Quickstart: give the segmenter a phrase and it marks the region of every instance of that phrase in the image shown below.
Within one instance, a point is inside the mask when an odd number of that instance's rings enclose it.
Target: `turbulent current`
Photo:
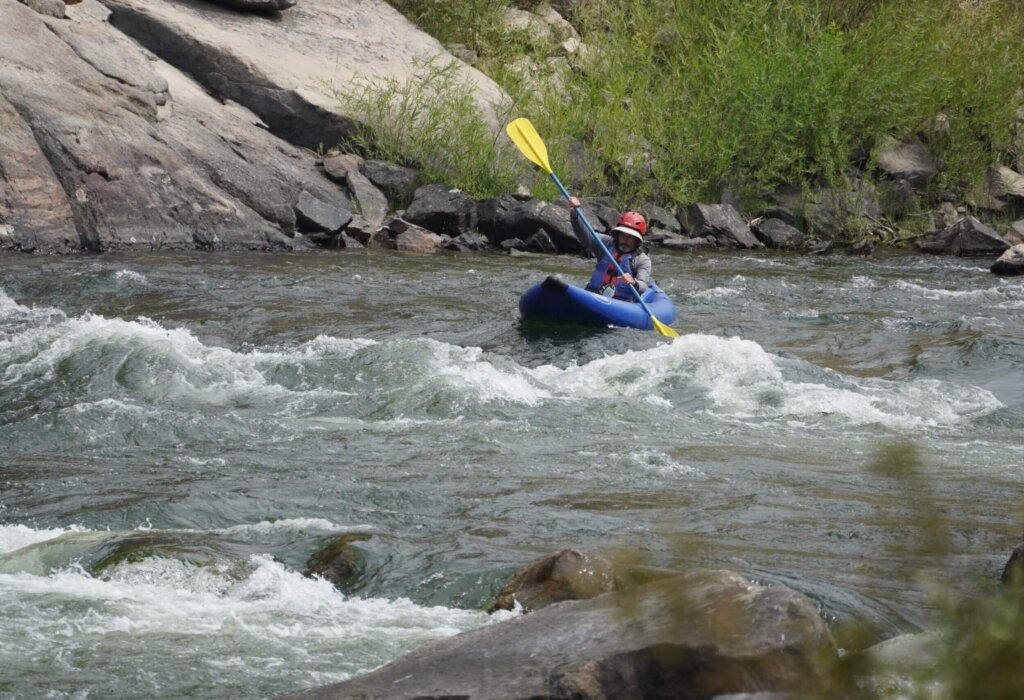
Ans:
[[[934,612],[934,581],[968,593],[994,580],[1020,536],[1024,458],[1024,280],[995,278],[977,261],[910,256],[862,259],[654,253],[655,277],[677,303],[680,338],[670,342],[649,331],[545,328],[521,324],[516,304],[520,292],[554,271],[582,282],[591,264],[573,258],[415,257],[362,251],[335,255],[0,258],[0,697],[267,697],[364,673],[432,640],[495,622],[482,611],[512,570],[536,556],[571,546],[668,572],[700,567],[730,568],[762,582],[785,584],[812,597],[829,623],[868,619],[882,637],[927,626]],[[346,591],[303,574],[310,555],[334,536],[354,535],[364,568]],[[146,555],[109,558],[118,543],[147,542]]]

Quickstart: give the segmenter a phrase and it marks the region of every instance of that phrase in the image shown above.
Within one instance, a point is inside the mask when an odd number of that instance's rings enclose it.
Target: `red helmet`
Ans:
[[[645,218],[639,213],[632,211],[627,211],[621,215],[613,231],[620,231],[637,237],[642,241],[645,234],[647,226]]]

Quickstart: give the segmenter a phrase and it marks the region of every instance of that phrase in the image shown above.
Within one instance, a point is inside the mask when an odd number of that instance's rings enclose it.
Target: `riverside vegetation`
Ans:
[[[572,187],[587,194],[611,196],[618,204],[732,200],[749,212],[775,202],[781,188],[805,200],[824,187],[846,192],[880,186],[879,204],[890,225],[869,230],[852,215],[840,235],[896,237],[900,229],[919,232],[934,226],[928,212],[943,200],[974,207],[985,203],[988,170],[994,166],[1020,167],[1024,151],[1019,125],[1024,69],[1024,16],[1012,0],[924,0],[910,4],[875,0],[778,0],[756,4],[721,0],[655,0],[643,3],[620,0],[560,1],[555,6],[568,23],[509,22],[510,2],[398,0],[392,4],[449,47],[455,46],[510,94],[504,116],[528,115],[542,134],[557,136],[548,143],[553,163]],[[429,65],[430,94],[415,81],[366,85],[339,97],[358,104],[375,131],[363,134],[381,158],[425,164],[427,176],[443,179],[480,198],[507,192],[526,180],[537,197],[558,196],[544,179],[524,180],[529,172],[518,157],[502,148],[453,75]],[[875,169],[881,150],[894,142],[922,142],[935,159],[936,171],[911,197],[889,196]],[[543,14],[550,7],[528,0],[513,5]],[[989,212],[989,221],[1007,217]]]

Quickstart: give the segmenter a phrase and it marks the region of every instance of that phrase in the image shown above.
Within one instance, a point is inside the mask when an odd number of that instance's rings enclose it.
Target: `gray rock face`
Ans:
[[[438,42],[416,28],[383,0],[364,0],[354,3],[331,0],[305,0],[284,13],[266,16],[224,11],[209,3],[196,1],[156,2],[149,0],[103,0],[112,10],[111,22],[166,61],[194,77],[218,98],[232,100],[254,111],[275,134],[296,145],[312,149],[344,142],[354,131],[352,115],[331,93],[324,81],[345,87],[359,80],[377,84],[389,78],[402,82],[413,77],[417,60],[434,58],[445,62],[454,60]],[[494,119],[491,105],[504,101],[504,95],[494,82],[470,67],[459,64],[455,71],[473,87],[473,95],[484,114]]]
[[[994,230],[972,217],[967,217],[936,234],[933,240],[922,243],[918,248],[923,252],[969,257],[999,256],[1010,247]]]
[[[291,700],[458,698],[473,700],[488,698],[709,698],[722,694],[765,691],[782,692],[810,691],[823,680],[828,657],[834,657],[834,642],[811,601],[788,588],[755,586],[736,574],[721,571],[699,573],[661,581],[623,593],[603,595],[588,601],[559,603],[519,618],[466,633],[427,646],[380,669],[349,681],[296,693]]]
[[[247,12],[264,13],[281,11],[292,7],[296,4],[296,0],[211,0],[220,5]]]
[[[362,215],[371,226],[380,227],[388,213],[388,201],[385,195],[365,176],[358,169],[352,168],[346,173],[346,183],[356,202]]]
[[[789,248],[798,247],[803,244],[804,236],[799,230],[779,219],[771,218],[766,218],[755,224],[752,228],[753,233],[765,246],[773,248]]]
[[[572,230],[567,207],[532,199],[524,199],[511,195],[503,195],[481,203],[478,208],[480,230],[494,245],[499,246],[504,240],[517,238],[526,242],[540,230],[555,249],[547,250],[546,240],[538,241],[542,249],[535,252],[579,252],[582,248]]]
[[[1024,244],[1019,244],[1014,246],[1002,254],[992,266],[991,272],[998,275],[1009,276],[1021,275],[1024,274]]]
[[[648,228],[660,228],[677,235],[681,230],[681,226],[677,218],[670,212],[666,209],[652,203],[644,203],[637,209],[647,220]]]
[[[416,189],[421,185],[421,175],[418,170],[377,160],[366,160],[360,168],[361,173],[367,177],[371,183],[383,192],[389,201],[397,205],[406,206],[412,199]]]
[[[0,121],[0,164],[0,218],[13,229],[4,246],[40,252],[67,252],[72,249],[92,250],[202,248],[288,249],[300,244],[289,236],[295,227],[294,205],[302,189],[335,206],[344,206],[345,195],[320,174],[312,156],[286,144],[257,126],[259,120],[247,110],[218,102],[180,72],[158,60],[152,60],[105,22],[106,12],[93,0],[68,7],[68,20],[58,26],[19,3],[0,3]]]
[[[39,13],[60,19],[65,17],[65,4],[64,0],[18,0]]]
[[[1010,245],[1015,245],[1024,243],[1024,218],[1012,224],[1004,238]]]
[[[428,184],[417,189],[412,202],[406,210],[403,217],[406,221],[434,232],[457,236],[475,229],[477,224],[477,206],[474,200],[461,190],[441,184]]]
[[[332,234],[338,233],[352,220],[353,214],[349,211],[330,204],[319,199],[304,189],[299,195],[295,208],[296,219],[300,230],[307,232],[322,232]]]
[[[469,232],[460,235],[448,241],[443,244],[443,249],[458,252],[478,252],[486,250],[490,247],[489,242],[486,237],[479,233]]]
[[[570,549],[565,549],[531,561],[514,574],[498,593],[488,612],[499,610],[512,610],[517,602],[525,611],[533,611],[554,603],[569,600],[585,600],[614,590],[616,583],[611,564],[607,559]]]
[[[894,141],[889,141],[878,155],[878,166],[880,170],[891,178],[905,180],[916,188],[923,187],[927,182],[937,171],[934,160],[927,147],[920,143],[898,143]]]
[[[759,248],[763,246],[752,233],[748,225],[734,208],[729,205],[694,204],[687,207],[680,219],[686,222],[686,228],[692,237],[712,236],[723,246],[735,248]]]

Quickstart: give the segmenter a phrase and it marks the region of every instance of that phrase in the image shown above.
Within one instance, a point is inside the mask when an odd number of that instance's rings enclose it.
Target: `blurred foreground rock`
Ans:
[[[821,688],[836,646],[815,607],[805,596],[783,587],[761,587],[730,571],[709,571],[664,580],[620,593],[605,594],[587,601],[559,603],[533,613],[433,643],[375,671],[342,683],[306,690],[287,696],[293,700],[329,700],[379,698],[402,700],[437,698],[517,698],[595,700],[606,698],[708,698],[732,693],[777,692],[807,692]]]

